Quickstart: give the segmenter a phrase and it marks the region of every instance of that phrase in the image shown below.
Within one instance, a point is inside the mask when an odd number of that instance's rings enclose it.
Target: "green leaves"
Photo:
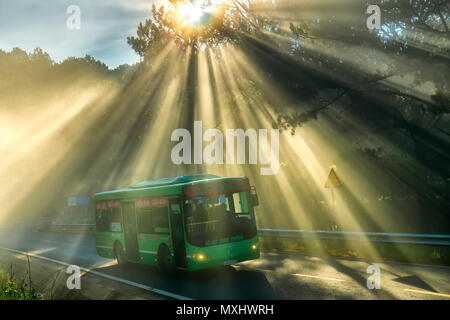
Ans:
[[[299,128],[306,122],[310,120],[317,120],[317,117],[319,110],[313,109],[315,110],[310,110],[302,112],[295,112],[291,114],[279,114],[277,118],[277,122],[273,123],[273,127],[282,131],[290,129],[291,131],[291,135],[295,135],[296,130],[297,126]]]
[[[248,34],[257,29],[259,22],[268,20],[255,18],[253,23],[248,13],[250,8],[236,0],[222,2],[212,13],[205,12],[197,25],[186,23],[180,15],[177,8],[183,2],[179,0],[171,0],[167,6],[152,6],[152,18],[146,20],[144,24],[140,23],[137,29],[136,36],[127,38],[128,44],[142,57],[148,61],[149,56],[147,52],[173,41],[180,48],[185,50],[189,48],[196,50],[205,47],[214,48],[226,43],[237,43],[241,33]]]
[[[39,300],[43,298],[42,296],[37,293],[34,287],[29,288],[26,284],[26,280],[23,278],[19,281],[14,280],[9,277],[5,280],[5,277],[0,277],[0,300]]]

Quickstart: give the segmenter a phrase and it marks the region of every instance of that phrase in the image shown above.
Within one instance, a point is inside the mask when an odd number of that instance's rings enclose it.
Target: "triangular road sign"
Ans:
[[[332,168],[330,172],[327,180],[324,187],[327,188],[334,188],[341,187],[342,185],[342,184],[338,178],[333,168]]]

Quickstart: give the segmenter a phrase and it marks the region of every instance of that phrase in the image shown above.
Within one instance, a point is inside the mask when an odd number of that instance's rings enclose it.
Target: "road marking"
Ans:
[[[56,246],[55,248],[50,248],[38,250],[29,252],[29,254],[37,255],[40,254],[48,252],[55,250],[56,250]]]
[[[321,279],[325,280],[338,281],[344,281],[346,280],[333,278],[317,276],[301,274],[295,273],[297,274],[293,274],[294,276],[305,277]]]
[[[427,294],[432,295],[445,297],[450,298],[450,294],[446,294],[433,292],[427,291],[418,290],[408,289],[404,289],[405,291],[417,293]]]
[[[194,300],[194,299],[173,293],[163,290],[159,289],[124,279],[113,276],[100,272],[89,269],[88,268],[80,267],[80,270],[108,279],[119,282],[136,287],[161,295],[165,296],[179,300]],[[0,249],[29,256],[59,264],[66,266],[70,266],[71,264],[42,256],[35,254],[8,248],[0,247]]]
[[[297,273],[291,275],[302,277],[315,278],[325,280],[337,281],[342,282],[346,281],[347,280],[334,278],[326,277],[317,276],[302,274]],[[260,271],[267,272],[275,272],[275,270],[264,269],[260,269]],[[242,268],[239,266],[234,266],[237,267]]]

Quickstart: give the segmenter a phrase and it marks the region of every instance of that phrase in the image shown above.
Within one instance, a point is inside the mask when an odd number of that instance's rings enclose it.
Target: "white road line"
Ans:
[[[301,274],[295,273],[297,274],[293,274],[294,276],[305,277],[321,279],[325,280],[338,281],[346,281],[342,279],[333,278],[318,276],[309,275]]]
[[[450,298],[450,295],[448,294],[439,293],[427,291],[419,290],[408,289],[404,289],[405,291],[417,293],[432,295],[437,296],[445,297]]]
[[[194,300],[194,299],[173,293],[163,290],[155,288],[124,279],[113,276],[100,272],[92,270],[82,267],[79,268],[86,272],[108,279],[119,282],[136,287],[161,295],[165,296],[179,300]],[[13,249],[2,247],[0,249],[29,256],[63,265],[66,266],[70,266],[71,264],[42,256]]]
[[[328,277],[316,276],[304,274],[294,273],[296,274],[290,274],[290,275],[302,277],[314,278],[318,279],[336,281],[344,282],[347,280],[342,279],[332,278]],[[276,272],[275,270],[263,269],[259,269],[259,271],[268,272]],[[240,268],[242,268],[239,266],[234,266]]]

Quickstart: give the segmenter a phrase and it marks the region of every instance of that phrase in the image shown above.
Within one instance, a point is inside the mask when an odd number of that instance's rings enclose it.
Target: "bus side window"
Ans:
[[[166,205],[165,207],[153,208],[152,213],[152,219],[155,233],[164,234],[169,234],[168,212],[168,208]]]
[[[139,229],[139,233],[150,234],[154,233],[153,232],[152,216],[152,212],[150,208],[143,208],[137,210],[138,214]]]

